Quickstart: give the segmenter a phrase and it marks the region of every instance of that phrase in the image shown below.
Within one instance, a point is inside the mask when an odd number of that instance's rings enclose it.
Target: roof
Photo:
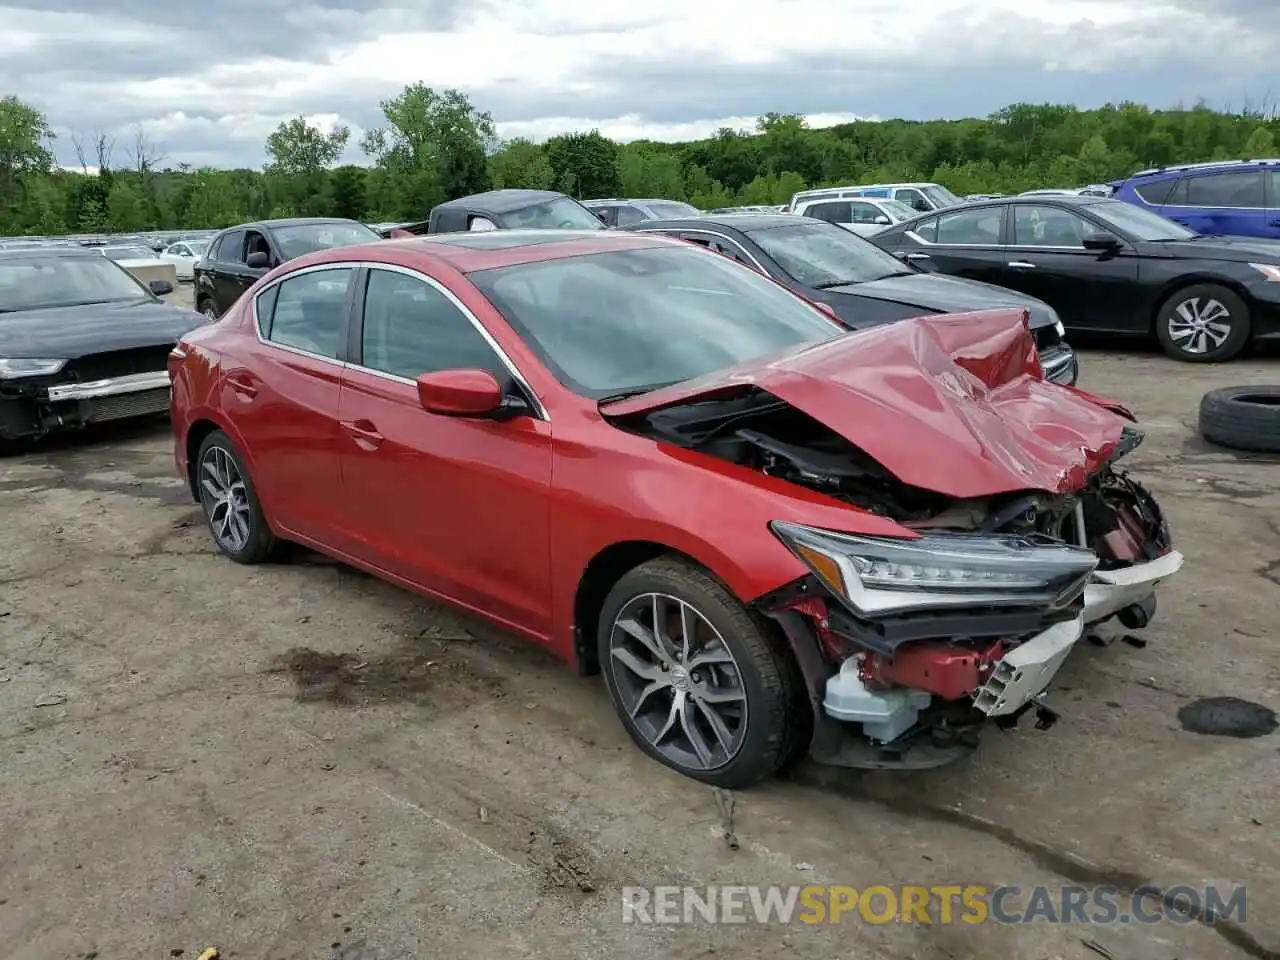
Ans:
[[[704,228],[709,224],[749,233],[756,230],[795,225],[813,219],[789,214],[771,214],[749,212],[745,213],[707,214],[696,217],[655,219],[628,226],[627,230],[674,229],[697,229]]]
[[[106,259],[101,253],[99,248],[47,245],[49,246],[36,246],[5,248],[0,248],[0,261],[13,261],[25,259],[70,258],[76,259],[91,258],[99,260]]]
[[[527,230],[505,230],[501,231],[450,233],[408,237],[328,249],[290,261],[291,266],[304,266],[342,260],[395,264],[412,267],[445,264],[463,273],[528,263],[619,251],[670,246],[684,247],[683,242],[669,238],[617,231]]]
[[[433,210],[470,209],[478,209],[487,210],[499,214],[525,208],[540,203],[567,196],[560,192],[528,189],[499,189],[454,199],[437,205]]]
[[[1172,164],[1139,170],[1129,176],[1133,178],[1197,170],[1203,170],[1208,171],[1217,168],[1248,165],[1269,166],[1280,164],[1280,159],[1274,158],[1244,158],[1183,164]]]
[[[300,217],[298,218],[283,218],[252,221],[234,225],[218,232],[256,227],[278,228],[339,223],[347,224],[360,222],[345,218],[327,217]],[[112,245],[120,245],[116,243]]]

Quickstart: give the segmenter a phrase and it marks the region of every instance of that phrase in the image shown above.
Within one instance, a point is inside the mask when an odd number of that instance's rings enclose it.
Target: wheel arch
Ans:
[[[599,550],[585,566],[575,589],[572,611],[572,638],[574,658],[580,675],[596,675],[600,670],[594,634],[607,595],[624,575],[644,563],[665,556],[683,560],[703,570],[731,595],[748,607],[752,598],[741,596],[717,570],[715,563],[668,543],[645,539],[630,539],[613,543]]]
[[[183,441],[186,458],[187,484],[193,500],[199,501],[199,491],[197,485],[197,458],[201,445],[210,434],[219,430],[225,433],[235,446],[236,451],[251,472],[254,467],[252,456],[238,431],[228,423],[221,421],[205,411],[194,417],[187,427]],[[264,514],[268,512],[263,504]]]
[[[1182,289],[1201,284],[1211,284],[1225,287],[1240,297],[1252,314],[1255,302],[1243,283],[1235,279],[1207,272],[1197,272],[1189,274],[1183,274],[1171,279],[1163,285],[1156,295],[1150,312],[1148,331],[1152,336],[1156,336],[1161,311],[1169,298]],[[1252,318],[1250,318],[1250,342],[1253,338],[1252,325]]]

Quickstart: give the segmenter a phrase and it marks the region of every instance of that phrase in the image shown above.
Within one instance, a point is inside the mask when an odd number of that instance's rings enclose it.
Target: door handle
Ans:
[[[258,392],[257,387],[251,383],[245,375],[237,374],[232,374],[226,380],[227,384],[233,391],[244,399],[251,400],[255,398]]]
[[[1035,264],[1027,261],[1019,260],[1007,262],[1007,267],[1014,269],[1018,269],[1022,270],[1035,268]]]
[[[905,254],[905,259],[908,261],[915,261],[932,259],[927,253],[915,252]]]
[[[359,420],[357,421],[341,421],[341,427],[358,445],[367,450],[375,450],[384,439],[369,420]]]

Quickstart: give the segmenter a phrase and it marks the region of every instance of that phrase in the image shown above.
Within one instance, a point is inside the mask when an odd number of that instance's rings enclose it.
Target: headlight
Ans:
[[[1249,266],[1261,273],[1267,281],[1274,282],[1280,282],[1280,265],[1250,263]]]
[[[57,374],[68,361],[64,359],[0,359],[0,379],[10,379]]]
[[[1039,541],[1014,535],[928,534],[914,540],[864,537],[775,521],[770,528],[829,589],[860,614],[869,615],[958,606],[1041,606],[1051,609],[1068,604],[1082,590],[1098,561],[1093,551],[1060,543]]]
[[[1065,336],[1065,328],[1062,322],[1059,320],[1054,323],[1054,328],[1057,334],[1060,338]]]

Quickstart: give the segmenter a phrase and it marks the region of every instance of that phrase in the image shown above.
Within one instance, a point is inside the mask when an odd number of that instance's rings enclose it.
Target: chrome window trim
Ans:
[[[533,403],[538,419],[550,423],[550,416],[541,399],[502,347],[468,307],[450,290],[440,282],[416,269],[394,264],[366,262],[362,264],[371,275],[376,269],[396,273],[421,281],[440,292],[465,317],[493,351],[511,376],[520,386]],[[416,381],[359,364],[348,362],[344,366],[399,383],[404,383],[416,386]]]
[[[397,265],[363,261],[337,261],[305,267],[278,278],[254,295],[250,306],[255,336],[261,345],[328,364],[343,370],[359,371],[388,381],[416,387],[416,381],[359,364],[343,361],[273,341],[263,336],[257,307],[259,299],[268,292],[288,280],[308,273],[340,269],[359,270],[384,270],[405,275],[423,282],[441,292],[462,314],[480,334],[512,376],[533,402],[536,418],[550,423],[550,416],[541,399],[510,358],[469,308],[442,284],[418,270]]]
[[[673,230],[679,234],[694,234],[712,237],[731,245],[740,252],[763,274],[767,277],[772,276],[752,253],[747,250],[733,238],[713,230],[692,228],[645,228],[632,231],[639,233],[648,233],[659,234],[674,239],[680,239],[669,231]]]

